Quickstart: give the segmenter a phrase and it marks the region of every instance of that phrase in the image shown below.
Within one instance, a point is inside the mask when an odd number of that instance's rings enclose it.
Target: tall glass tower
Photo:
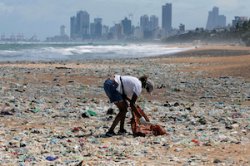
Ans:
[[[88,12],[84,11],[79,11],[77,14],[76,18],[77,24],[77,31],[80,36],[81,34],[83,38],[87,37],[89,34],[89,28],[90,20]]]
[[[81,39],[88,38],[89,36],[90,31],[89,28],[90,24],[90,20],[88,12],[84,11],[79,11],[76,16],[71,17],[70,20],[71,33],[70,33],[71,38],[75,39],[77,38]]]
[[[162,28],[165,34],[166,33],[167,33],[171,31],[172,29],[172,4],[170,3],[166,3],[166,5],[163,5],[162,8]]]
[[[213,7],[212,11],[210,11],[208,12],[208,16],[206,28],[208,30],[212,30],[216,28],[221,28],[226,27],[226,16],[222,15],[219,15],[219,8],[217,7]]]

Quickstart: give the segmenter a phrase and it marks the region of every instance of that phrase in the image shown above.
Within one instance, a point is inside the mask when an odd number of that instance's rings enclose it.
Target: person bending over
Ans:
[[[124,128],[124,124],[126,116],[128,106],[132,107],[131,108],[133,111],[135,107],[135,103],[140,94],[141,94],[142,88],[146,88],[147,92],[151,94],[153,90],[153,82],[146,77],[148,76],[143,76],[138,79],[138,78],[131,76],[127,76],[115,75],[114,77],[110,78],[107,79],[104,83],[104,89],[106,94],[109,98],[110,102],[115,104],[118,107],[119,111],[107,133],[105,134],[107,137],[111,137],[114,135],[116,135],[114,131],[115,128],[118,124],[120,121],[120,128],[118,132],[118,134],[123,134],[127,132]],[[146,120],[142,118],[141,117],[141,121],[143,122]],[[129,105],[128,105],[127,101],[129,101]]]

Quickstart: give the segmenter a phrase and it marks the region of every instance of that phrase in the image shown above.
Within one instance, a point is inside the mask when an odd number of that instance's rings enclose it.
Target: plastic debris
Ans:
[[[7,165],[75,165],[79,164],[84,165],[210,165],[216,163],[223,165],[249,165],[249,157],[244,155],[250,143],[250,108],[249,104],[250,82],[243,79],[234,77],[206,77],[203,72],[197,71],[191,73],[180,70],[194,64],[184,63],[172,64],[155,62],[156,60],[147,59],[131,60],[121,60],[86,62],[78,62],[81,66],[74,67],[73,61],[71,69],[55,69],[54,62],[41,64],[48,67],[17,67],[19,65],[5,64],[9,67],[0,67],[0,118],[0,163]],[[117,107],[107,115],[107,110],[111,108],[103,88],[103,82],[108,73],[130,74],[137,76],[145,73],[149,75],[158,89],[149,96],[143,92],[136,103],[142,107],[152,123],[161,125],[169,135],[133,137],[130,122],[132,114],[128,111],[124,125],[129,134],[123,135],[116,135],[110,138],[103,138],[102,135],[106,133],[113,121]],[[217,147],[222,147],[224,152],[230,152],[230,156],[225,155],[221,158],[210,154],[221,149]],[[203,153],[194,153],[182,156],[183,152],[196,150],[197,149],[204,149]],[[241,155],[239,160],[231,155]],[[119,124],[114,132],[118,134]],[[232,146],[237,152],[230,151]],[[97,69],[96,64],[101,64]],[[34,62],[33,66],[39,65]],[[61,64],[56,66],[64,66]],[[140,160],[144,158],[148,160]]]
[[[50,156],[47,156],[45,159],[49,161],[54,161],[58,159],[60,157],[55,156],[57,157]]]

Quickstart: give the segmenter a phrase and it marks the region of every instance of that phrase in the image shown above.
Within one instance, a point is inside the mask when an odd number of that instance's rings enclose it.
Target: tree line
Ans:
[[[218,28],[211,31],[206,30],[203,28],[196,28],[195,30],[186,32],[186,33],[174,35],[163,39],[164,42],[173,43],[184,43],[197,41],[204,42],[211,42],[215,43],[219,42],[238,43],[242,43],[246,45],[246,46],[250,46],[250,20],[242,23],[238,23],[235,27],[223,28]]]

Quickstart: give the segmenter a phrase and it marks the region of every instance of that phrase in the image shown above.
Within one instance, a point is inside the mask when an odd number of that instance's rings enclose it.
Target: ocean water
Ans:
[[[168,47],[162,44],[100,44],[86,43],[88,44],[80,43],[0,43],[0,62],[9,61],[68,61],[100,59],[110,59],[133,58],[138,58],[145,57],[171,54],[187,50],[192,48],[188,48]]]

